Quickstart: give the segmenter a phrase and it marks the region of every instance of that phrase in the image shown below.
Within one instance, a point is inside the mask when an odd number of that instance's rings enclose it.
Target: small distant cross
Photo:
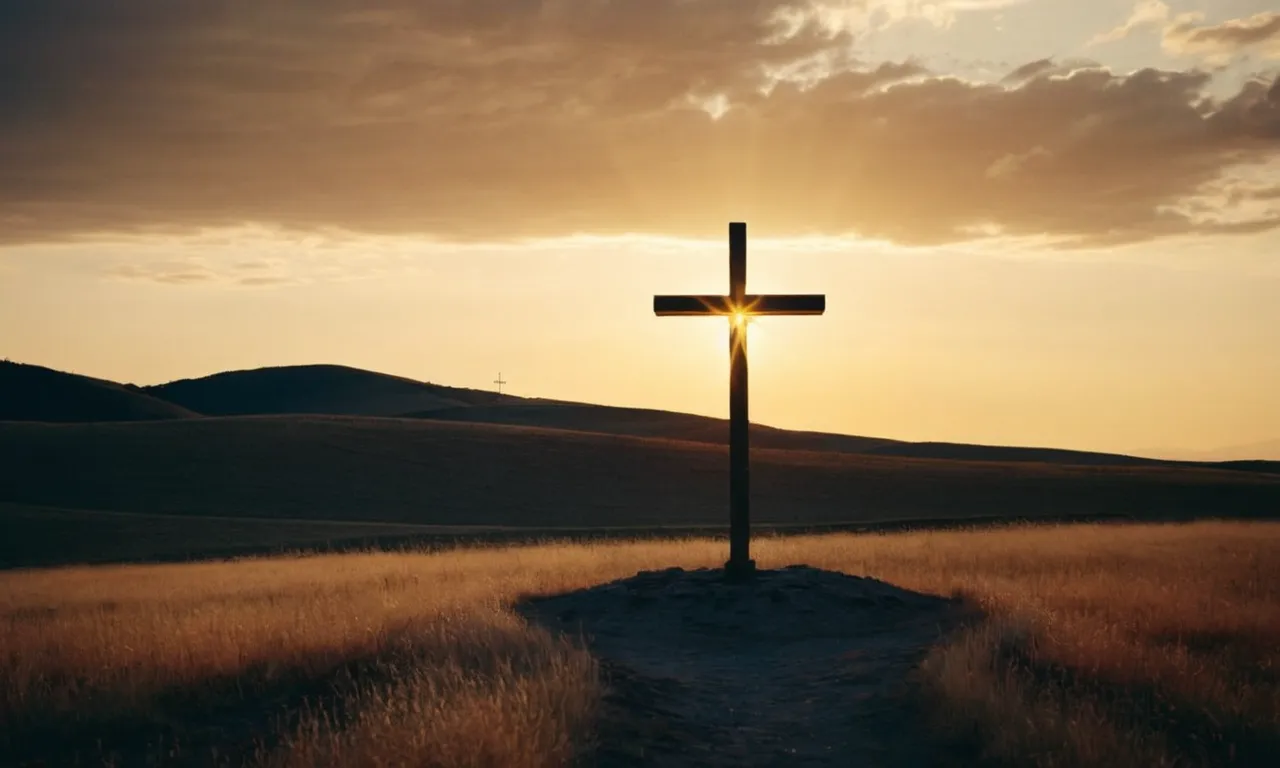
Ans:
[[[494,382],[498,387],[498,393],[500,396],[503,392],[502,387],[509,382],[505,381],[501,373],[500,373],[498,378]]]
[[[823,315],[826,307],[825,295],[750,295],[746,293],[747,271],[746,266],[747,246],[746,223],[729,224],[730,250],[730,291],[728,296],[654,296],[654,309],[657,316],[727,316],[730,320],[731,384],[730,391],[730,557],[725,567],[728,578],[748,578],[755,571],[755,563],[750,557],[750,457],[748,402],[747,324],[752,317],[774,315]]]

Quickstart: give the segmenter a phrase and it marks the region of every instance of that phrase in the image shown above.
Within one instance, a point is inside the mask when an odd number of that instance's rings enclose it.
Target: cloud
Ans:
[[[260,233],[241,233],[233,237],[214,238],[183,235],[172,236],[163,244],[148,242],[148,238],[135,238],[133,242],[107,242],[97,245],[94,253],[96,260],[106,263],[99,272],[111,279],[145,282],[176,286],[199,285],[261,287],[289,285],[299,282],[293,270],[281,260],[262,258],[236,260],[227,256],[225,249],[256,242],[265,243]],[[161,254],[167,250],[187,254],[179,258]],[[56,253],[42,254],[43,258],[57,258]],[[288,247],[277,242],[269,245],[279,248]],[[77,252],[72,250],[73,259]]]
[[[1245,18],[1230,19],[1216,24],[1205,24],[1205,13],[1192,12],[1175,15],[1168,4],[1160,0],[1140,0],[1127,20],[1121,25],[1092,39],[1090,46],[1118,41],[1141,29],[1149,27],[1159,28],[1161,34],[1162,48],[1171,55],[1186,55],[1200,57],[1213,64],[1222,65],[1246,53],[1254,52],[1268,58],[1280,58],[1280,11],[1261,12]]]
[[[999,81],[1006,85],[1015,86],[1023,84],[1037,77],[1058,76],[1067,76],[1078,70],[1103,68],[1101,64],[1095,61],[1084,59],[1078,59],[1059,61],[1049,58],[1030,62],[1016,67]]]
[[[1129,18],[1119,26],[1096,36],[1089,41],[1088,45],[1093,46],[1122,40],[1137,31],[1148,27],[1161,26],[1169,20],[1171,11],[1168,5],[1161,0],[1139,0]]]
[[[1164,47],[1168,50],[1202,57],[1223,63],[1245,52],[1254,51],[1265,57],[1280,59],[1280,11],[1259,13],[1247,18],[1230,20],[1216,25],[1203,25],[1198,23],[1204,17],[1196,14],[1188,14],[1174,19],[1164,31]]]
[[[200,285],[222,289],[240,287],[259,288],[351,282],[383,277],[391,273],[404,277],[422,273],[425,260],[445,254],[451,257],[464,256],[469,248],[457,244],[389,236],[359,235],[322,230],[302,232],[263,227],[238,227],[213,230],[181,230],[145,228],[140,234],[110,235],[90,244],[49,242],[20,248],[0,248],[0,269],[8,262],[32,262],[72,272],[91,271],[108,279],[147,282],[165,285]],[[509,247],[526,249],[513,243]]]
[[[1072,243],[1132,242],[1169,235],[1234,231],[1245,224],[1178,206],[1236,171],[1277,157],[1280,90],[1257,80],[1223,101],[1205,97],[1206,73],[1148,70],[1123,74],[1086,64],[1034,63],[1003,83],[979,83],[927,72],[912,62],[858,62],[856,26],[832,22],[835,0],[395,0],[375,9],[354,0],[318,0],[302,5],[242,0],[196,4],[159,0],[0,2],[0,237],[11,243],[98,237],[107,232],[168,233],[242,226],[416,236],[463,242],[634,232],[718,237],[728,219],[747,219],[758,233],[778,236],[855,234],[917,245],[952,243],[985,234],[1048,236]],[[1275,226],[1262,212],[1251,226]],[[892,7],[859,2],[854,10]]]
[[[1025,4],[1031,0],[817,0],[809,5],[815,9],[813,15],[830,27],[859,31],[868,28],[882,29],[906,21],[922,20],[940,28],[950,28],[963,13],[994,13],[1010,7]]]
[[[138,263],[121,263],[106,267],[102,272],[108,278],[131,281],[148,282],[171,286],[206,285],[257,287],[274,287],[297,284],[300,280],[285,274],[262,274],[258,265],[229,264],[219,268],[194,261],[188,262],[159,261]]]
[[[240,278],[236,281],[238,285],[249,287],[272,287],[293,284],[295,281],[283,276],[250,276]]]
[[[206,269],[179,264],[121,264],[109,268],[105,271],[109,277],[126,280],[153,282],[166,285],[185,285],[210,282],[216,280],[216,275]]]

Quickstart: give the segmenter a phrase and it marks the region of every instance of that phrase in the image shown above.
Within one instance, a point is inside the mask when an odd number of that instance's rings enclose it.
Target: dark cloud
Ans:
[[[1084,69],[1095,69],[1103,67],[1100,63],[1090,60],[1070,60],[1060,61],[1050,58],[1046,58],[1024,64],[1015,68],[1000,81],[1007,85],[1014,85],[1023,84],[1034,78],[1055,75],[1068,75],[1075,70]]]
[[[1094,67],[1035,62],[1002,84],[980,84],[926,73],[913,63],[857,64],[850,33],[829,31],[804,12],[806,0],[407,0],[377,5],[352,0],[86,3],[79,0],[0,0],[0,237],[10,242],[61,239],[103,232],[250,224],[483,240],[590,233],[721,234],[724,220],[743,217],[770,234],[856,233],[921,244],[966,240],[976,231],[1053,235],[1083,243],[1125,242],[1190,232],[1232,231],[1247,225],[1178,207],[1234,165],[1260,163],[1279,156],[1280,89],[1257,81],[1223,102],[1205,99],[1205,73],[1146,70],[1125,76]],[[700,105],[718,98],[733,107],[717,121]]]
[[[1046,58],[1027,63],[1014,69],[1001,81],[1007,83],[1021,83],[1040,75],[1056,70],[1057,65],[1052,59]]]

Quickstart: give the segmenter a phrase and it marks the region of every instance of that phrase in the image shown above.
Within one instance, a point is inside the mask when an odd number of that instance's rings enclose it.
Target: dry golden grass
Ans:
[[[659,567],[718,565],[723,544],[694,540],[590,545],[549,545],[430,554],[369,554],[186,565],[83,568],[1,574],[0,584],[0,764],[33,759],[138,764],[188,760],[271,765],[562,765],[588,745],[601,691],[595,661],[575,644],[520,621],[509,607],[524,594],[556,594]],[[800,563],[874,577],[917,591],[966,595],[986,616],[934,652],[921,671],[944,733],[971,759],[1044,766],[1219,764],[1275,756],[1280,722],[1280,524],[1199,523],[1190,525],[1037,527],[982,531],[762,540],[756,555],[763,568]]]

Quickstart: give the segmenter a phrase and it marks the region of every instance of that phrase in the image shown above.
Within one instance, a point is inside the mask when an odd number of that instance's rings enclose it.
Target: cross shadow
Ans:
[[[731,583],[720,570],[642,572],[633,577],[570,593],[521,601],[515,608],[526,619],[551,630],[580,638],[600,660],[608,690],[590,764],[607,766],[762,765],[935,765],[913,701],[909,675],[933,645],[966,617],[961,602],[907,590],[877,580],[801,566],[779,570],[761,571],[748,583]]]

